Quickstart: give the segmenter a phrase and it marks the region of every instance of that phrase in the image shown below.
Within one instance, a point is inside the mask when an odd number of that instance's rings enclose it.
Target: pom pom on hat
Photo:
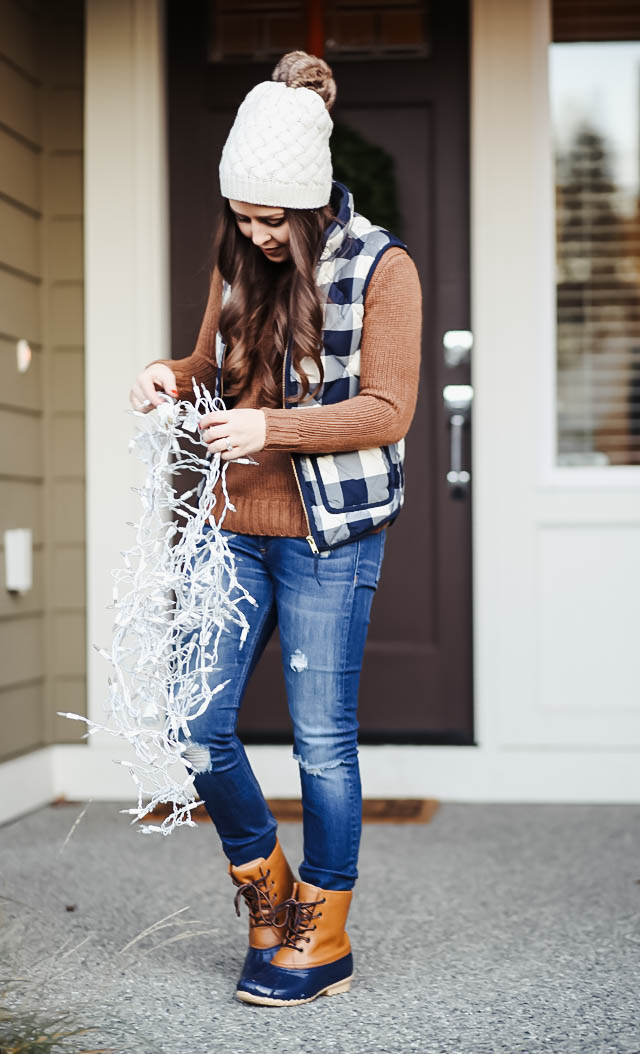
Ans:
[[[273,73],[274,80],[261,82],[249,91],[240,106],[222,152],[219,169],[221,194],[225,197],[256,204],[296,208],[317,208],[329,203],[332,183],[332,168],[329,141],[333,125],[328,109],[335,97],[335,87],[330,69],[324,61],[303,52],[291,52],[280,60]]]

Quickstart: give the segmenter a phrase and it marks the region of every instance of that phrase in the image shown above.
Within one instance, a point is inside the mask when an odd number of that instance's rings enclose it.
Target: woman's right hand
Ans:
[[[163,401],[157,389],[158,388],[167,394],[177,398],[178,394],[175,375],[169,366],[161,363],[155,363],[145,368],[136,378],[129,395],[130,403],[134,410],[146,413],[156,408]]]

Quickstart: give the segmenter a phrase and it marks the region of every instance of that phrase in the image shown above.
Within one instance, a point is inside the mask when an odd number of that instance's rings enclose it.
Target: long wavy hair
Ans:
[[[231,292],[220,314],[219,329],[227,348],[223,373],[224,395],[238,396],[257,379],[261,405],[276,407],[283,405],[281,381],[284,355],[290,336],[292,340],[292,363],[302,382],[302,394],[297,397],[287,396],[287,402],[298,403],[311,396],[309,378],[301,363],[308,356],[316,365],[320,381],[315,393],[324,380],[321,360],[323,308],[315,278],[315,268],[320,254],[324,230],[336,217],[330,204],[314,209],[284,209],[290,236],[290,258],[282,262],[271,261],[239,230],[228,200],[224,197],[222,215],[214,238],[213,262],[231,286]]]

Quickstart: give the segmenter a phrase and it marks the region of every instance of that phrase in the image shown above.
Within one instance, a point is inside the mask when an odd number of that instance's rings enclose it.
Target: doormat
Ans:
[[[436,799],[379,799],[369,798],[363,800],[363,823],[424,824],[430,822],[440,804]],[[279,798],[268,800],[268,804],[277,822],[302,822],[302,805],[300,799]],[[146,815],[145,820],[161,820],[171,812],[170,804],[162,804]],[[192,818],[198,822],[210,822],[210,818],[203,807],[199,807],[192,812]]]

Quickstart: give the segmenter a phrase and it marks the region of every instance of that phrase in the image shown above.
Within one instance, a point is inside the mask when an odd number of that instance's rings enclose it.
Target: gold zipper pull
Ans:
[[[289,454],[295,481],[299,493],[303,511],[309,532],[311,532],[311,527],[306,507],[294,462],[293,455]],[[285,374],[287,358],[287,346],[285,348],[282,365],[282,402],[283,408],[286,408],[286,393]],[[314,554],[319,554],[319,550],[311,533],[306,536],[306,540]]]

